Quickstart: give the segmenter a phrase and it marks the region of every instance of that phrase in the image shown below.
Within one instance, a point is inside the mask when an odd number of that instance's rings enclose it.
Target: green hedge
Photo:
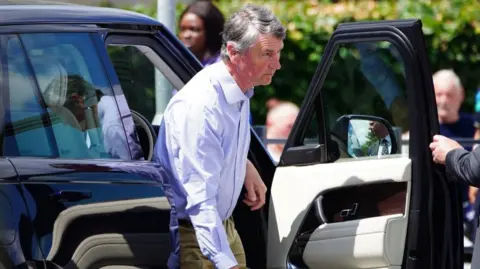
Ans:
[[[350,1],[333,4],[328,1],[314,1],[242,0],[219,0],[215,2],[227,17],[247,2],[265,5],[271,8],[288,29],[287,36],[281,62],[283,68],[278,71],[271,85],[257,88],[251,105],[255,124],[263,124],[266,112],[265,102],[270,97],[293,101],[299,105],[302,101],[313,74],[318,64],[328,39],[338,23],[352,21],[415,18],[422,19],[431,66],[433,72],[442,68],[453,68],[460,77],[466,90],[466,99],[462,111],[473,112],[474,96],[480,81],[479,67],[480,57],[480,38],[476,38],[480,33],[480,3],[475,0],[464,0],[428,1],[424,0],[408,1],[404,0],[392,1]],[[148,7],[137,5],[129,9],[155,17],[155,7]],[[177,4],[177,16],[185,6],[181,4]],[[334,72],[342,72],[342,67],[338,66]]]

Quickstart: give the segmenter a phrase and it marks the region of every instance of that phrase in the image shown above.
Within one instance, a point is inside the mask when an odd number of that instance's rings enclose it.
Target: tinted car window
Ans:
[[[396,47],[388,42],[364,42],[339,46],[322,87],[323,113],[326,118],[327,128],[329,129],[330,137],[338,146],[341,159],[349,158],[349,162],[355,159],[403,157],[407,155],[408,144],[402,145],[402,134],[409,133],[408,104],[407,106],[406,84],[403,61]],[[318,128],[317,119],[315,115],[305,137],[304,144],[311,144],[307,141],[318,141]],[[356,116],[348,121],[348,125],[344,125],[346,119],[352,115]],[[331,145],[331,150],[337,147]]]
[[[165,70],[155,67],[162,61],[159,55],[153,51],[150,47],[142,45],[109,44],[107,48],[109,55],[117,74],[123,91],[128,102],[130,108],[138,112],[152,122],[156,114],[164,111],[157,111],[156,100],[163,102],[168,101],[160,99],[175,93],[179,89],[176,89],[164,74]],[[157,79],[161,91],[167,93],[156,97],[155,89]]]
[[[10,97],[10,102],[8,111],[10,127],[5,140],[4,155],[11,156],[32,156],[88,159],[92,158],[123,159],[131,159],[124,128],[112,90],[109,84],[104,70],[89,34],[83,33],[70,33],[68,34],[28,34],[10,37],[8,43],[8,66]]]

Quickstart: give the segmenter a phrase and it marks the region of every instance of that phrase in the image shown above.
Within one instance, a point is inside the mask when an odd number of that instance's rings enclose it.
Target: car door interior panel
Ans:
[[[72,206],[61,212],[56,219],[54,224],[51,249],[47,256],[47,260],[53,260],[61,247],[63,238],[62,237],[67,234],[69,226],[79,219],[87,217],[92,218],[118,214],[125,212],[131,212],[135,211],[139,212],[160,211],[170,211],[170,205],[166,197],[150,198],[123,200],[108,202],[87,204]],[[86,237],[79,245],[75,253],[82,253],[82,255],[77,254],[78,257],[88,260],[88,247],[92,247],[96,248],[101,246],[101,242],[105,242],[105,244],[113,244],[108,241],[109,237],[114,238],[113,241],[119,241],[116,239],[120,234],[116,234],[112,233],[107,235]],[[128,244],[115,243],[117,249],[128,248]],[[133,234],[131,238],[139,238]],[[146,238],[151,235],[147,233]],[[88,267],[78,267],[81,268],[90,268]]]
[[[306,265],[310,268],[378,268],[387,267],[395,265],[401,265],[403,254],[404,236],[406,232],[406,220],[403,215],[399,214],[394,215],[370,218],[356,221],[349,221],[339,224],[324,224],[317,228],[311,235],[304,250],[303,259]]]
[[[281,257],[290,260],[295,253],[302,256],[304,266],[311,268],[374,268],[401,265],[408,215],[408,192],[411,175],[411,161],[407,158],[363,160],[306,166],[278,167],[274,179],[271,191],[269,232],[267,267],[281,267]],[[376,191],[375,195],[366,196],[352,195],[355,190],[365,194]],[[352,212],[352,202],[357,203],[356,212]],[[346,220],[339,221],[340,214],[345,214]],[[295,199],[281,199],[286,196],[295,197]],[[292,179],[295,178],[295,187],[292,188]],[[341,212],[350,209],[349,213]]]
[[[323,217],[322,221],[326,223],[333,223],[389,215],[405,213],[407,182],[395,182],[386,178],[385,182],[361,185],[335,189],[325,192],[318,199],[316,204],[322,212],[319,215]]]
[[[63,268],[68,269],[78,269],[82,268],[89,269],[111,268],[127,267],[131,269],[136,268],[163,268],[166,263],[166,259],[171,250],[170,245],[169,234],[147,234],[101,234],[89,237],[82,241],[74,253],[70,262]]]
[[[444,172],[433,164],[429,145],[434,134],[438,133],[438,120],[436,112],[432,78],[420,19],[346,23],[339,25],[328,42],[287,141],[274,175],[269,203],[267,268],[288,268],[292,265],[297,268],[389,269],[460,268],[461,220],[460,207],[455,194],[459,190],[450,187]]]
[[[41,190],[47,185],[35,183],[26,183],[24,189],[28,193],[34,193],[33,198],[37,207],[51,207],[51,214],[56,214],[59,206],[64,209],[55,216],[45,216],[41,213],[34,221],[34,226],[38,227],[39,235],[46,261],[64,268],[87,269],[98,269],[104,266],[129,266],[133,268],[165,268],[171,248],[168,226],[170,206],[166,198],[158,193],[158,198],[152,195],[158,187],[127,184],[121,184],[108,186],[107,184],[77,184],[76,189],[85,189],[91,190],[92,194],[91,198],[76,202],[61,202]],[[66,184],[52,184],[51,187],[66,190]],[[45,230],[44,225],[53,217],[52,227]],[[99,198],[101,193],[108,193],[112,200]],[[130,191],[131,198],[126,195]]]

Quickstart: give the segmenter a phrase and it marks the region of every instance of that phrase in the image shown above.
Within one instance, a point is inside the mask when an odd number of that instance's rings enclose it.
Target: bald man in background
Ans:
[[[269,110],[267,114],[266,125],[266,139],[287,139],[289,135],[299,111],[298,106],[291,102],[276,102]],[[273,160],[278,163],[284,147],[284,143],[276,144],[278,143],[269,143],[267,146],[267,150],[268,150]]]

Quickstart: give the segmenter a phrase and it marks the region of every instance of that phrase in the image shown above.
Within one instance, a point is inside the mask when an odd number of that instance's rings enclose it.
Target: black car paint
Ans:
[[[26,203],[42,252],[49,262],[62,267],[67,265],[78,245],[87,237],[107,233],[159,233],[168,235],[169,231],[168,223],[169,219],[169,211],[154,210],[128,211],[113,211],[105,214],[83,215],[74,219],[70,224],[68,229],[61,233],[61,240],[57,243],[58,251],[52,253],[55,222],[66,209],[73,209],[81,205],[100,206],[104,203],[126,200],[160,197],[164,196],[163,191],[155,180],[158,176],[158,167],[148,162],[130,165],[121,161],[100,161],[92,162],[54,159],[50,160],[30,158],[12,158],[11,160],[18,172],[23,192],[30,197]]]
[[[31,225],[29,216],[25,204],[21,188],[18,182],[17,174],[13,166],[8,159],[2,158],[0,161],[0,215],[1,219],[0,226],[0,265],[5,269],[17,268],[17,266],[26,265],[28,260],[31,263],[42,263],[42,258],[40,253],[38,244],[35,239],[34,233]]]

